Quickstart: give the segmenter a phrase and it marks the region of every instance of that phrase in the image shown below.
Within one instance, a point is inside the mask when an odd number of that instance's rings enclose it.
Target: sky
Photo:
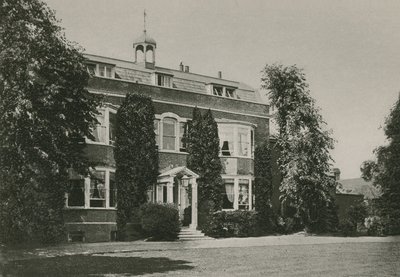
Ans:
[[[189,66],[191,72],[214,76],[221,70],[224,78],[243,82],[260,90],[261,71],[266,64],[280,63],[287,66],[295,64],[304,70],[311,93],[336,141],[335,149],[331,152],[335,167],[341,169],[341,179],[360,177],[360,165],[365,160],[373,158],[373,149],[386,143],[383,128],[385,119],[398,97],[400,89],[400,15],[400,1],[338,0],[334,1],[314,0],[291,1],[241,0],[171,0],[167,1],[137,0],[45,0],[47,4],[55,10],[68,39],[81,45],[87,53],[133,61],[132,41],[143,32],[143,11],[146,10],[146,32],[157,41],[156,62],[158,66],[177,69],[180,62]]]

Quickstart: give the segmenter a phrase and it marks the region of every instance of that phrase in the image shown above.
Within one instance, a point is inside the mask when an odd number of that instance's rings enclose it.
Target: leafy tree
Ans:
[[[96,121],[95,117],[98,100],[85,89],[89,77],[79,48],[67,41],[57,23],[53,12],[43,3],[38,0],[5,0],[0,2],[0,219],[0,240],[4,242],[15,242],[30,241],[53,242],[61,239],[63,234],[63,216],[64,198],[68,182],[68,171],[71,167],[81,174],[87,174],[88,164],[82,153],[85,146],[85,136],[91,137],[90,128]]]
[[[277,109],[276,119],[279,130],[278,143],[281,152],[278,161],[282,178],[280,189],[282,193],[281,199],[286,205],[293,206],[296,211],[295,215],[305,227],[313,231],[323,231],[329,228],[329,223],[325,214],[329,211],[334,211],[332,203],[335,190],[335,182],[328,174],[330,167],[331,157],[329,152],[333,147],[334,142],[329,131],[324,130],[325,123],[315,106],[315,102],[310,95],[304,73],[295,66],[285,67],[281,65],[266,65],[263,71],[262,88],[269,90],[269,95],[271,102]]]
[[[203,117],[200,111],[196,106],[193,111],[193,117],[189,125],[187,149],[189,154],[187,162],[189,168],[201,176],[197,179],[198,185],[199,220],[199,225],[202,226],[207,220],[208,214],[221,208],[222,202],[223,183],[221,177],[222,165],[219,156],[219,146],[218,127],[210,110],[209,109]]]
[[[273,213],[271,203],[271,199],[273,190],[271,164],[271,150],[268,141],[264,141],[262,144],[258,145],[255,149],[254,158],[255,192],[255,209],[258,213],[258,220],[260,224],[263,231],[272,231],[273,223]]]
[[[390,234],[400,234],[400,95],[386,120],[385,129],[385,134],[388,141],[387,145],[379,147],[374,151],[376,155],[376,161],[366,161],[361,165],[362,177],[367,180],[372,180],[373,184],[381,188],[382,194],[378,202],[378,209],[384,220],[383,221],[385,225],[385,233]]]
[[[117,203],[118,207],[117,214],[117,223],[119,235],[119,239],[124,240],[126,229],[126,224],[132,220],[132,213],[141,205],[147,202],[147,192],[149,188],[157,182],[158,170],[158,152],[156,146],[154,127],[154,107],[151,99],[144,95],[139,94],[139,91],[143,93],[144,87],[134,92],[128,93],[117,113],[116,136],[116,141],[114,151],[116,166],[116,183],[118,194]]]

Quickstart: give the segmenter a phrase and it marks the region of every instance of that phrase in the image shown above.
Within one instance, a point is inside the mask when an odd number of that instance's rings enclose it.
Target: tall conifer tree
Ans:
[[[119,235],[119,239],[123,240],[125,238],[126,224],[132,220],[132,213],[141,205],[147,201],[147,192],[149,188],[157,182],[158,170],[158,152],[156,146],[154,127],[154,118],[155,120],[154,107],[152,101],[149,97],[137,93],[144,93],[145,88],[140,88],[139,92],[134,92],[128,93],[117,113],[116,136],[116,142],[114,150],[114,154],[116,163],[116,182],[118,194],[117,201],[117,223]]]

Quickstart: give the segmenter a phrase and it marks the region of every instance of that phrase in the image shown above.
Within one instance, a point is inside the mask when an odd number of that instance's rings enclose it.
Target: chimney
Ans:
[[[189,66],[185,66],[185,72],[189,72]]]
[[[218,78],[222,79],[222,71],[218,71]]]
[[[182,62],[181,61],[179,67],[180,71],[184,72],[182,71],[184,71],[184,66]]]

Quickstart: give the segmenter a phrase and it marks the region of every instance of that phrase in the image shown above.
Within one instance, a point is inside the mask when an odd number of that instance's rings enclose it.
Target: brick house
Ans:
[[[88,70],[92,76],[89,81],[88,88],[89,92],[104,95],[104,105],[99,108],[100,114],[97,119],[101,123],[94,131],[95,141],[87,141],[87,155],[96,165],[93,180],[72,174],[71,181],[73,188],[66,198],[65,219],[69,241],[82,240],[89,242],[100,241],[108,241],[114,239],[116,228],[116,208],[115,162],[113,158],[113,144],[115,140],[115,115],[127,92],[145,87],[155,106],[156,118],[154,125],[159,152],[159,163],[160,173],[157,184],[148,192],[149,201],[176,204],[183,219],[185,207],[192,206],[191,227],[197,228],[197,187],[196,182],[197,174],[186,167],[187,154],[182,138],[185,131],[187,121],[191,119],[193,108],[196,106],[204,111],[210,108],[218,124],[220,143],[220,156],[223,167],[222,177],[225,184],[225,191],[223,209],[230,210],[252,210],[254,206],[253,182],[254,178],[254,147],[269,136],[269,106],[262,101],[258,92],[243,83],[224,79],[220,71],[215,77],[192,73],[182,62],[176,70],[156,66],[156,41],[148,36],[145,30],[142,35],[133,42],[134,61],[126,61],[93,55],[86,55]],[[187,187],[192,184],[192,203],[189,203]]]

